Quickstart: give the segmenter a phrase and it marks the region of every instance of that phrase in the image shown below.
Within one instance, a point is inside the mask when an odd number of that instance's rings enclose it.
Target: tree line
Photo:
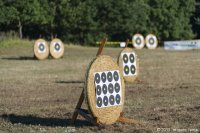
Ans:
[[[14,31],[18,33],[20,38],[26,38],[35,39],[41,36],[45,38],[50,38],[56,35],[64,41],[69,42],[83,44],[93,44],[105,35],[112,41],[122,41],[136,33],[140,33],[146,35],[149,33],[154,33],[161,40],[191,39],[199,36],[200,33],[198,29],[200,24],[200,21],[198,13],[199,11],[198,0],[125,0],[100,0],[96,1],[92,0],[0,0],[0,31],[5,32]]]

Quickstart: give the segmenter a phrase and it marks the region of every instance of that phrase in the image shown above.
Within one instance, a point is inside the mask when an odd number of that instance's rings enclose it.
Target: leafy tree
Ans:
[[[149,0],[149,5],[151,6],[151,10],[149,18],[148,26],[150,31],[154,33],[159,36],[162,40],[166,40],[183,39],[190,39],[194,37],[194,35],[191,28],[190,19],[195,8],[195,1],[193,0],[186,0],[188,1],[182,0],[178,0],[180,1],[174,0],[161,1],[159,0]]]

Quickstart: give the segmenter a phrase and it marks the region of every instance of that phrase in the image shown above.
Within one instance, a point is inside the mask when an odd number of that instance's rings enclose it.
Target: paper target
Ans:
[[[148,35],[147,35],[145,39],[146,45],[148,49],[155,49],[156,48],[158,44],[157,37],[155,35],[151,34],[150,34]]]
[[[54,39],[51,41],[50,48],[50,52],[52,57],[56,59],[61,58],[63,56],[64,52],[64,46],[61,40],[59,39]]]
[[[141,34],[135,34],[132,39],[132,43],[135,48],[138,49],[142,49],[144,46],[145,45],[144,38]]]
[[[126,76],[135,76],[136,74],[136,61],[135,60],[136,56],[134,52],[124,52],[122,53],[123,61],[123,69],[124,67],[123,75]]]
[[[41,60],[46,59],[49,55],[49,47],[47,43],[44,39],[40,39],[36,40],[36,41],[34,45],[34,54],[37,59]]]
[[[86,92],[85,92],[90,111],[94,117],[98,118],[99,122],[103,124],[111,124],[117,121],[123,108],[124,100],[124,89],[125,89],[124,85],[124,81],[121,74],[120,69],[116,63],[115,63],[111,57],[103,55],[100,55],[92,61],[88,69],[86,76],[86,86],[85,88]]]
[[[125,81],[131,82],[136,81],[134,80],[138,77],[139,71],[139,61],[136,54],[133,49],[129,48],[124,48],[126,49],[123,49],[121,53],[119,55],[118,60],[118,64],[120,68],[123,75]]]
[[[119,71],[117,70],[113,71],[100,72],[94,73],[94,80],[96,88],[96,99],[97,97],[96,106],[97,108],[101,108],[105,107],[116,106],[121,104],[121,92],[120,90],[121,86],[121,82],[119,76]],[[114,77],[116,78],[113,78]]]

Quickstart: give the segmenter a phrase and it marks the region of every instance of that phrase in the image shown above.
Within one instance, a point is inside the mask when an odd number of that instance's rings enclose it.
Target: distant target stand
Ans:
[[[57,38],[53,39],[50,44],[50,47],[46,40],[39,38],[41,39],[36,40],[34,46],[34,56],[39,60],[43,60],[49,57],[49,54],[55,59],[61,58],[64,54],[64,46],[61,40]]]
[[[48,58],[49,54],[49,46],[47,42],[43,39],[39,39],[35,41],[34,47],[33,52],[34,50],[34,56],[39,60],[43,60],[47,58]]]
[[[153,34],[148,34],[145,39],[145,42],[148,49],[156,49],[158,45],[158,41],[156,36]]]
[[[53,58],[56,59],[63,57],[64,53],[64,47],[63,43],[60,39],[56,38],[55,38],[51,41],[50,46],[50,53]]]
[[[125,87],[124,80],[120,71],[120,69],[110,56],[105,55],[101,55],[104,46],[108,38],[104,38],[106,39],[103,39],[98,51],[95,59],[91,61],[87,71],[86,76],[85,86],[82,92],[79,100],[74,112],[71,123],[74,124],[77,118],[78,114],[80,115],[90,122],[95,125],[102,125],[102,124],[106,125],[115,123],[117,121],[125,123],[131,123],[138,124],[143,123],[135,120],[131,120],[125,117],[124,116],[122,110],[123,110],[125,95]],[[84,100],[85,98],[89,110],[82,109],[81,106]]]
[[[144,48],[145,44],[144,37],[140,34],[138,33],[134,35],[132,39],[132,43],[134,48],[139,49],[140,49]]]
[[[139,60],[136,53],[135,52],[133,48],[128,48],[129,40],[130,39],[127,39],[125,47],[120,53],[118,57],[118,64],[120,68],[120,72],[121,71],[125,81],[130,82],[134,82],[135,80],[139,81],[138,77],[139,75]]]

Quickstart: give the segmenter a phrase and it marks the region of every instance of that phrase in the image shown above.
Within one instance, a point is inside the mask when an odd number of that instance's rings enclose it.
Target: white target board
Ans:
[[[99,108],[114,106],[120,105],[122,104],[121,97],[122,97],[121,90],[121,82],[120,75],[118,70],[113,70],[115,71],[110,71],[98,72],[94,73],[94,78],[96,93],[96,107]]]
[[[46,46],[45,42],[39,42],[37,43],[38,49],[38,53],[45,53],[46,51]]]
[[[136,71],[136,54],[133,52],[124,52],[122,53],[123,67],[123,75],[126,76],[135,76],[137,74]]]
[[[156,48],[158,44],[157,37],[155,35],[151,34],[150,34],[148,35],[147,35],[145,39],[146,45],[148,49],[155,49]]]
[[[135,34],[133,37],[132,41],[133,45],[136,49],[142,49],[144,46],[145,45],[144,38],[141,34]]]

